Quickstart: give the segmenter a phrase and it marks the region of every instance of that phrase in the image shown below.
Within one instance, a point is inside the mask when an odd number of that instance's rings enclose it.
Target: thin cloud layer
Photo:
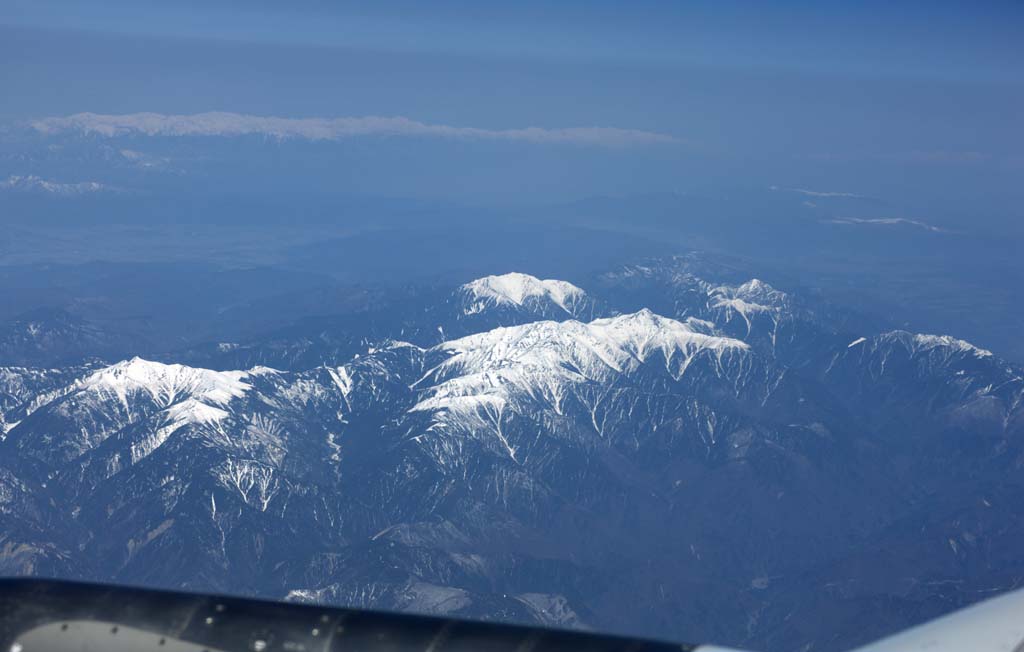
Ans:
[[[680,143],[679,139],[670,135],[640,130],[603,127],[488,129],[424,123],[404,117],[386,117],[292,118],[268,117],[222,112],[209,112],[191,115],[167,115],[155,113],[140,113],[121,115],[86,113],[40,119],[30,123],[34,129],[43,134],[75,132],[111,137],[123,135],[174,136],[229,136],[260,135],[279,139],[334,140],[364,136],[403,137],[428,137],[453,139],[522,142],[534,144],[567,144],[612,147]]]

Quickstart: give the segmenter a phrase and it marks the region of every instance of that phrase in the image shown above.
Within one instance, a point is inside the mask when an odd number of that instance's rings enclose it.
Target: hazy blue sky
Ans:
[[[674,152],[629,151],[618,156],[622,174],[644,175],[651,180],[635,189],[680,191],[699,183],[813,185],[829,190],[916,197],[934,211],[1003,213],[1002,219],[1015,219],[1012,207],[1024,200],[1018,181],[1024,168],[1024,80],[1024,3],[919,3],[523,2],[505,5],[469,2],[382,2],[362,5],[340,2],[196,2],[8,0],[0,8],[0,75],[5,97],[0,116],[7,120],[90,111],[99,113],[224,111],[293,117],[384,115],[463,127],[493,128],[606,126],[656,131],[685,141]]]
[[[1020,2],[772,2],[625,2],[587,1],[492,3],[468,2],[386,2],[365,3],[302,0],[291,2],[255,0],[240,2],[186,0],[172,3],[143,0],[111,0],[100,3],[59,0],[9,0],[2,11],[5,22],[45,27],[311,45],[325,45],[386,51],[525,56],[565,60],[683,64],[825,71],[830,74],[903,75],[943,79],[1019,81],[1022,57],[1019,41],[1022,10]]]

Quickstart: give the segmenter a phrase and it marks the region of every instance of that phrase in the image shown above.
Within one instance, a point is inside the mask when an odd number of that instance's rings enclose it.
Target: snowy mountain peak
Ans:
[[[739,287],[748,291],[757,291],[763,289],[773,290],[773,288],[768,284],[756,278],[753,278],[748,281]]]
[[[983,349],[963,340],[946,335],[941,335],[915,334],[914,339],[919,348],[924,349],[938,347],[946,347],[963,352],[972,354],[977,357],[992,357],[993,355],[990,351]]]
[[[753,321],[756,315],[769,315],[774,320],[790,306],[790,301],[787,295],[756,277],[737,286],[723,285],[707,289],[707,293],[710,307],[723,312],[724,318],[728,321],[737,315],[745,324],[747,337],[754,331]]]
[[[577,315],[579,307],[587,300],[587,294],[580,288],[565,281],[549,279],[545,280],[523,273],[513,272],[500,275],[492,275],[475,280],[460,287],[460,292],[469,299],[463,312],[468,315],[475,314],[494,306],[535,307],[543,308],[548,303],[571,315]]]
[[[782,293],[769,284],[757,278],[752,279],[736,287],[736,293],[740,295],[757,296],[771,296]]]
[[[694,359],[705,351],[719,359],[727,351],[745,352],[749,346],[738,340],[701,333],[681,322],[661,316],[645,309],[635,313],[583,323],[573,320],[563,322],[545,321],[497,329],[444,343],[436,348],[451,355],[416,384],[425,392],[413,411],[436,411],[439,423],[461,427],[477,427],[484,420],[497,418],[507,408],[525,402],[541,400],[557,407],[572,388],[594,382],[612,382],[616,377],[634,372],[646,364],[660,365],[672,378],[681,379]]]
[[[443,344],[439,347],[455,352],[484,351],[490,354],[504,350],[517,357],[542,349],[569,349],[575,346],[584,346],[587,350],[603,352],[616,359],[638,359],[641,363],[655,346],[666,351],[700,348],[716,349],[727,348],[747,349],[749,345],[739,340],[705,334],[682,322],[661,316],[645,308],[637,312],[585,323],[573,320],[562,322],[546,321],[494,330],[466,337]],[[621,365],[609,365],[620,369]]]
[[[169,406],[187,397],[206,403],[224,405],[234,398],[242,397],[251,387],[244,381],[250,374],[240,371],[217,371],[189,367],[177,364],[165,364],[136,357],[99,370],[80,381],[81,389],[99,392],[113,392],[124,401],[127,395],[139,392],[148,392],[156,403]]]
[[[699,331],[689,324],[659,315],[646,308],[635,313],[597,320],[587,325],[587,329],[598,341],[627,352],[642,362],[655,350],[660,350],[668,360],[676,351],[692,351],[698,349],[713,349],[718,350],[727,348],[746,349],[749,345],[739,340],[709,335]]]
[[[986,358],[994,356],[991,352],[976,346],[966,341],[947,335],[936,335],[912,333],[905,331],[891,331],[880,336],[882,340],[897,341],[901,343],[914,353],[926,352],[934,350],[940,350],[948,352],[969,354],[979,358]]]
[[[745,307],[762,310],[779,309],[785,307],[788,296],[762,280],[755,278],[737,286],[722,285],[710,291],[709,295],[718,305],[730,305],[736,307]]]

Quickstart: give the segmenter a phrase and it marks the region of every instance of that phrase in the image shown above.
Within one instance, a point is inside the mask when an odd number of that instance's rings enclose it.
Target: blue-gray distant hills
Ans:
[[[1024,370],[955,337],[882,330],[854,313],[703,258],[684,256],[621,266],[577,284],[517,272],[484,277],[457,287],[403,290],[401,301],[375,300],[345,319],[303,320],[236,342],[217,342],[113,362],[110,355],[133,347],[110,329],[54,311],[11,320],[0,334],[0,351],[19,352],[17,363],[0,368],[0,573],[91,579],[607,630],[752,647],[814,650],[850,646],[1021,583],[1024,485]]]

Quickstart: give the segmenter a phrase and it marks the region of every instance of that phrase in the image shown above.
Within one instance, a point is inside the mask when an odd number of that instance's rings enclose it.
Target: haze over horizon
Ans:
[[[7,93],[0,119],[9,124],[84,113],[189,115],[218,112],[299,120],[385,117],[467,133],[550,133],[596,128],[656,136],[674,147],[631,147],[597,154],[597,161],[561,147],[528,154],[538,177],[565,176],[564,189],[527,181],[527,191],[538,200],[570,200],[608,194],[688,192],[707,187],[793,187],[868,195],[902,203],[915,214],[879,216],[1008,229],[1020,222],[1023,135],[1018,122],[1024,103],[1023,63],[1013,27],[1022,17],[1020,4],[892,3],[828,4],[790,2],[768,9],[745,3],[644,3],[625,14],[613,3],[519,3],[516,8],[458,2],[377,4],[372,9],[351,3],[203,3],[201,11],[190,3],[114,2],[93,6],[57,0],[13,1],[0,8],[0,71]],[[430,190],[405,181],[414,171],[401,171],[392,181],[394,195],[503,203],[518,193],[502,175],[503,150],[482,158],[471,143],[468,151],[448,151],[414,168],[468,179],[462,186]],[[387,180],[376,176],[366,186],[378,196],[387,194]],[[418,156],[396,147],[395,158]]]

